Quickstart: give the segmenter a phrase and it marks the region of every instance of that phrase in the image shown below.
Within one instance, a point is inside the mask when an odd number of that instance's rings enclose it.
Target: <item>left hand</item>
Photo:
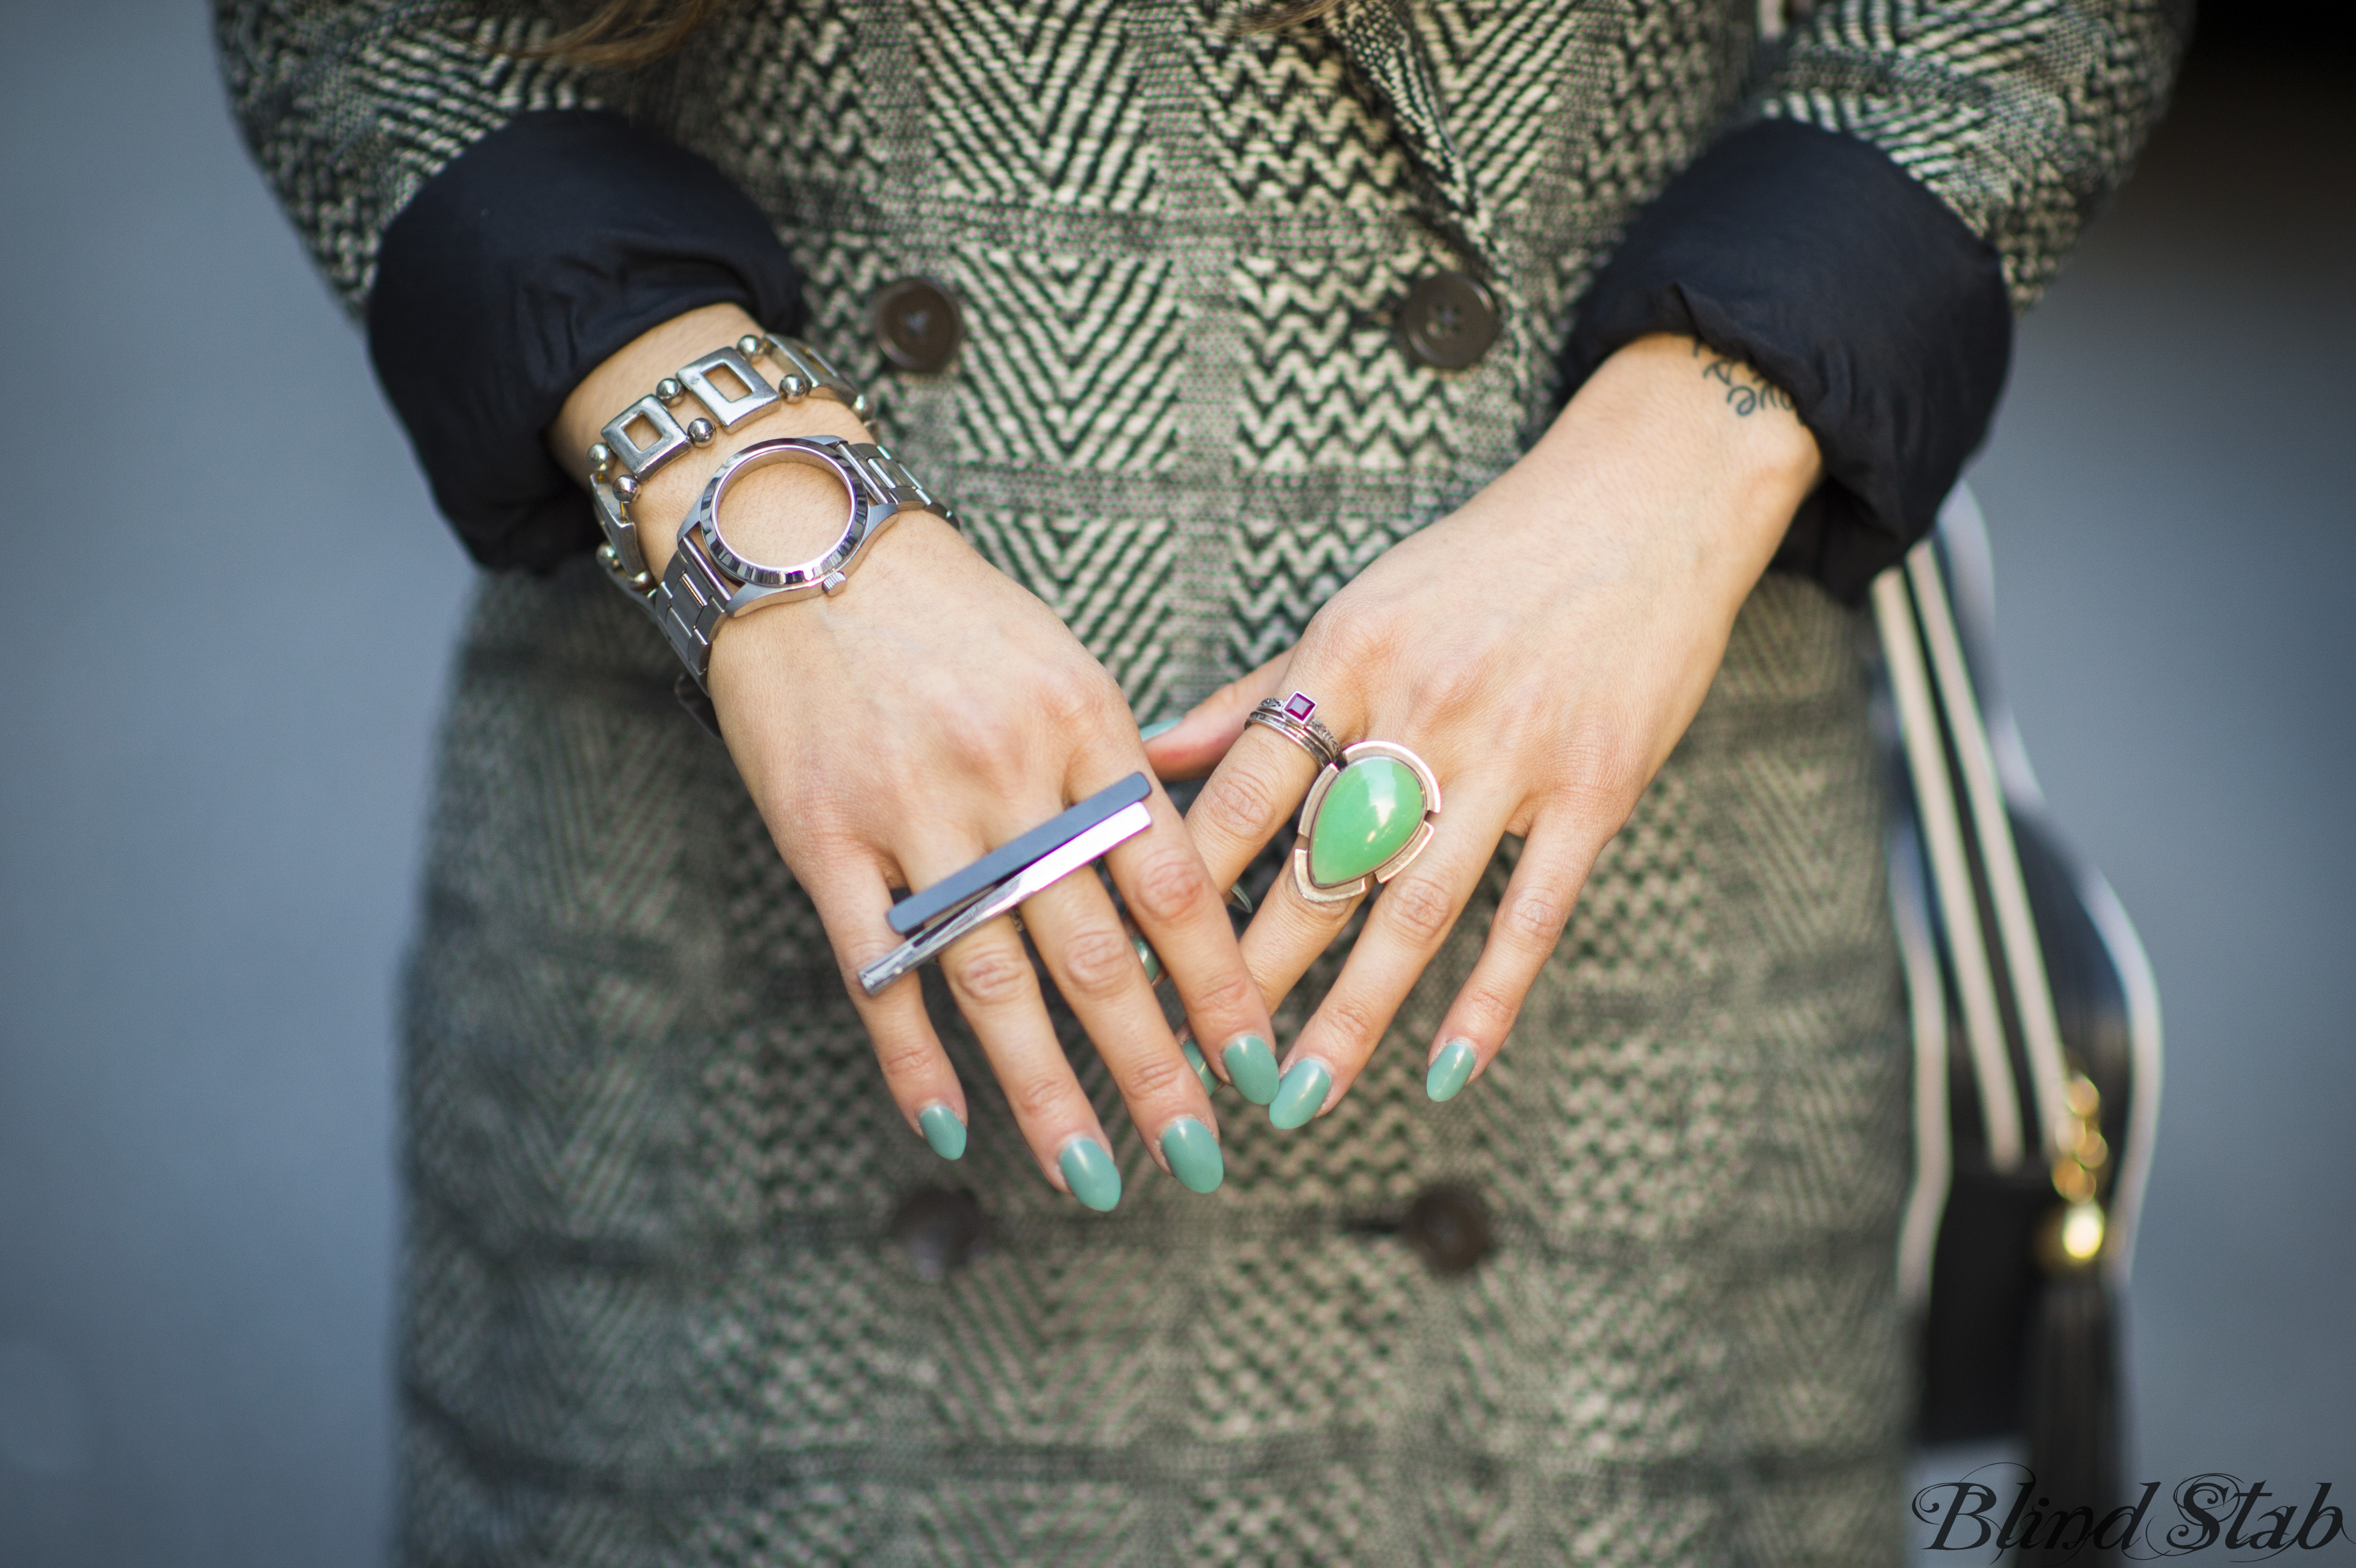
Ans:
[[[1429,1046],[1431,1092],[1442,1099],[1488,1066],[1557,943],[1590,869],[1692,720],[1721,661],[1734,619],[1820,471],[1816,445],[1783,395],[1747,367],[1686,338],[1655,336],[1621,349],[1585,385],[1535,448],[1456,512],[1394,546],[1323,606],[1293,649],[1211,697],[1147,750],[1164,779],[1212,774],[1186,818],[1215,887],[1230,883],[1301,805],[1318,767],[1304,748],[1244,720],[1261,698],[1306,691],[1339,741],[1384,740],[1410,748],[1432,767],[1444,795],[1432,842],[1383,890],[1336,982],[1286,1056],[1270,1117],[1293,1127],[1339,1103],[1459,916],[1506,833],[1526,840],[1478,961]],[[1244,936],[1243,955],[1272,1009],[1340,932],[1357,903],[1313,903],[1298,895],[1288,867]]]

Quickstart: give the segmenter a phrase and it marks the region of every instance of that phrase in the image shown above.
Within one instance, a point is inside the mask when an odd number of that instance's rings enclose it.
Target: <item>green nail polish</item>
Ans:
[[[1218,1083],[1199,1048],[1189,1034],[1182,1034],[1180,1040],[1181,1048],[1189,1064],[1204,1088],[1206,1096],[1215,1093]]]
[[[1140,732],[1141,741],[1149,741],[1175,729],[1183,720],[1183,717],[1162,720],[1142,727]]]
[[[935,1103],[919,1113],[918,1125],[927,1143],[935,1153],[944,1159],[958,1160],[965,1151],[968,1139],[967,1127],[946,1104]]]
[[[1428,1071],[1426,1088],[1429,1098],[1435,1102],[1445,1102],[1456,1095],[1468,1083],[1476,1062],[1476,1052],[1472,1041],[1460,1039],[1449,1041],[1433,1060]]]
[[[1180,1117],[1170,1124],[1162,1136],[1161,1150],[1173,1174],[1189,1189],[1199,1194],[1208,1194],[1220,1187],[1224,1174],[1223,1156],[1217,1140],[1202,1123],[1192,1117]]]
[[[1247,1033],[1229,1042],[1223,1051],[1223,1061],[1231,1082],[1241,1094],[1254,1104],[1266,1105],[1273,1100],[1280,1089],[1276,1060],[1269,1041],[1255,1034]]]
[[[1280,1130],[1292,1130],[1308,1123],[1323,1105],[1332,1081],[1331,1072],[1324,1064],[1311,1059],[1296,1062],[1284,1075],[1269,1107],[1269,1122]]]
[[[1162,968],[1157,954],[1142,935],[1131,935],[1131,944],[1143,967],[1150,985],[1158,984],[1162,976]]]
[[[1112,1211],[1119,1201],[1122,1187],[1120,1175],[1108,1150],[1095,1139],[1084,1136],[1067,1141],[1059,1156],[1059,1166],[1072,1195],[1086,1207],[1101,1212]]]

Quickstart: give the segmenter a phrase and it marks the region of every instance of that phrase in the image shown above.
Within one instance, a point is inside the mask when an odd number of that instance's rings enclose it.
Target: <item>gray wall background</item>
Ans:
[[[7,1],[0,83],[0,387],[14,610],[0,624],[0,1563],[245,1568],[374,1562],[388,1532],[391,1289],[394,1255],[391,989],[411,911],[429,732],[469,571],[434,517],[364,359],[234,142],[198,5]],[[2304,1495],[2321,1478],[2356,1494],[2356,1349],[2351,1349],[2356,836],[2348,826],[2356,576],[2356,327],[2349,259],[2356,233],[2356,78],[2344,66],[2265,59],[2211,62],[2193,77],[2139,178],[2022,334],[2009,401],[1975,478],[1996,540],[2002,653],[2023,729],[2054,807],[2140,922],[2161,980],[2172,1048],[2160,1158],[2133,1300],[2138,1477],[2229,1469]]]

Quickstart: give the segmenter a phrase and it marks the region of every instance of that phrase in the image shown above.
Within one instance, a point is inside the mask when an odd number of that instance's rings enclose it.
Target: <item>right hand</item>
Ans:
[[[884,920],[895,888],[921,890],[1130,773],[1151,772],[1133,717],[1113,678],[1044,603],[991,566],[947,522],[920,512],[893,521],[839,593],[773,607],[723,624],[713,644],[709,688],[728,748],[786,862],[815,902],[895,1102],[913,1130],[934,1105],[969,1123],[967,1099],[910,975],[869,999],[855,974],[899,944]],[[1100,1053],[1156,1160],[1203,1190],[1217,1179],[1216,1120],[1204,1087],[1171,1031],[1112,901],[1095,874],[1073,874],[1024,903],[1023,921],[1057,987]],[[1119,1195],[1106,1133],[1065,1056],[1020,933],[1004,917],[969,933],[939,958],[952,995],[991,1064],[1033,1154],[1052,1185],[1104,1209]],[[1272,1040],[1268,1012],[1247,970],[1223,903],[1177,811],[1156,784],[1151,826],[1105,858],[1128,910],[1165,965],[1197,1040],[1222,1042]],[[550,434],[562,463],[574,472],[604,421],[682,363],[755,327],[733,306],[694,311],[637,339],[583,381]],[[677,524],[719,459],[756,439],[821,432],[867,440],[858,420],[840,405],[809,399],[750,422],[651,478],[635,507],[650,564],[659,575],[672,550]],[[822,473],[788,466],[759,470],[731,492],[730,534],[758,556],[761,537],[831,535],[843,502]]]

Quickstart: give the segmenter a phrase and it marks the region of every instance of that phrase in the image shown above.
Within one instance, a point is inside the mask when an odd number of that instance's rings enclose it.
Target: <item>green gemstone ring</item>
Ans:
[[[1439,783],[1430,767],[1408,748],[1370,740],[1348,747],[1319,773],[1302,806],[1291,863],[1296,890],[1311,902],[1340,902],[1355,897],[1404,870],[1430,840],[1442,801]]]

